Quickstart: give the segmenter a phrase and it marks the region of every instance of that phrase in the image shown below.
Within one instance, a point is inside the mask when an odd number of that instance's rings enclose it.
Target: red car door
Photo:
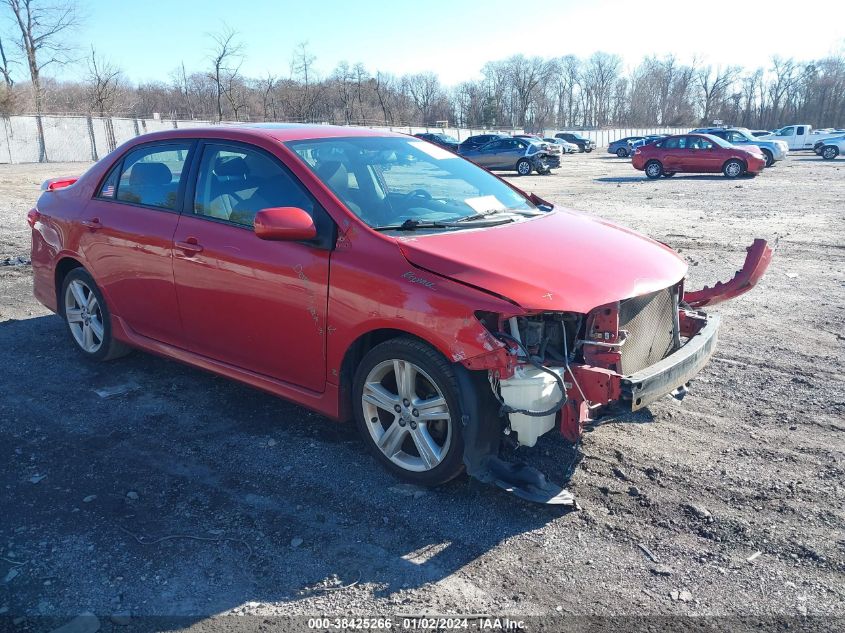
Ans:
[[[705,137],[692,135],[687,137],[687,149],[689,153],[689,171],[701,173],[712,173],[719,172],[725,159],[722,158],[724,150],[721,147]]]
[[[173,277],[172,240],[179,220],[178,207],[185,178],[185,166],[195,143],[188,141],[145,144],[132,150],[112,169],[95,196],[86,206],[81,216],[84,229],[80,239],[80,250],[92,274],[106,296],[113,313],[121,318],[134,331],[144,336],[170,344],[180,345],[182,335]]]
[[[262,240],[253,232],[253,219],[258,210],[273,207],[301,207],[313,215],[323,212],[313,198],[277,158],[253,146],[223,142],[204,142],[186,202],[174,239],[174,274],[179,307],[187,342],[195,353],[314,391],[325,389],[325,343],[330,249],[317,244]]]
[[[674,173],[685,171],[685,157],[686,137],[682,136],[666,138],[662,143],[662,161],[664,172]]]

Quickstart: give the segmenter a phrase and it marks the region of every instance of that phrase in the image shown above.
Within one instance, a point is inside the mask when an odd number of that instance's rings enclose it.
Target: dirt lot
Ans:
[[[688,289],[728,277],[738,268],[753,237],[781,238],[771,269],[757,290],[720,309],[724,316],[718,354],[681,403],[667,398],[641,414],[599,425],[575,448],[549,435],[523,456],[575,492],[583,510],[568,512],[523,503],[493,488],[462,478],[435,492],[399,486],[365,453],[353,430],[244,386],[140,352],[108,365],[91,365],[79,358],[59,320],[33,300],[28,265],[0,265],[0,609],[22,629],[42,630],[80,611],[99,613],[103,631],[118,627],[109,614],[185,615],[200,628],[218,629],[210,614],[404,614],[408,613],[597,614],[845,616],[845,366],[843,318],[845,311],[845,163],[798,154],[754,179],[695,176],[648,181],[625,160],[594,154],[567,156],[554,176],[521,178],[518,184],[554,201],[633,227],[679,250],[691,264]],[[25,216],[45,177],[79,173],[84,165],[0,166],[0,259],[29,256]],[[95,390],[124,386],[129,392],[105,399]]]

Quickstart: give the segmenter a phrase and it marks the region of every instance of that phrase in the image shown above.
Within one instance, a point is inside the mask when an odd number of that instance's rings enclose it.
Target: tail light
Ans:
[[[30,227],[34,227],[36,223],[41,217],[39,212],[36,208],[32,208],[27,214],[27,222]]]

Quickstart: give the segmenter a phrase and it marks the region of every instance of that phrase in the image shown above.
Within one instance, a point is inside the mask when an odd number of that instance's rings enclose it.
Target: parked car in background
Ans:
[[[595,142],[588,138],[572,132],[563,132],[555,134],[555,138],[560,138],[578,146],[580,152],[586,152],[588,153],[594,150],[596,146]]]
[[[685,281],[689,266],[668,247],[626,228],[560,208],[524,193],[455,154],[402,134],[333,126],[230,126],[168,130],[132,138],[76,179],[52,179],[30,213],[34,296],[64,321],[69,340],[87,362],[112,360],[138,348],[251,385],[339,421],[354,420],[365,444],[385,470],[418,485],[436,486],[466,472],[533,501],[573,504],[573,498],[529,466],[501,461],[499,451],[505,440],[532,447],[540,436],[557,428],[570,442],[578,442],[584,426],[618,410],[637,411],[685,385],[705,367],[716,349],[720,317],[701,309],[746,293],[765,272],[773,253],[764,240],[756,240],[736,278],[695,291]],[[89,390],[94,370],[80,363],[80,384]],[[97,371],[114,375],[139,371],[137,364]],[[518,263],[507,254],[520,250]]]
[[[443,133],[419,133],[414,135],[416,137],[436,144],[452,151],[456,151],[459,145],[459,141],[450,135]]]
[[[811,126],[806,124],[796,124],[784,127],[771,133],[770,135],[758,137],[767,140],[781,140],[787,142],[789,150],[811,150],[817,141],[838,136],[842,133],[836,132],[815,132]]]
[[[646,145],[654,143],[662,139],[667,137],[668,135],[663,134],[661,135],[649,135],[638,139],[633,141],[628,141],[628,155],[632,156],[636,148]]]
[[[487,134],[474,135],[467,138],[459,144],[459,148],[458,149],[459,153],[466,150],[477,148],[496,139],[509,138],[509,135],[498,133],[485,133]]]
[[[760,148],[766,159],[766,166],[770,167],[777,161],[783,160],[787,156],[789,149],[788,145],[785,141],[760,138],[753,136],[747,128],[712,127],[710,128],[701,128],[692,130],[692,133],[704,133],[719,137],[735,145],[755,145]]]
[[[765,159],[760,149],[752,145],[742,147],[736,146],[718,137],[706,134],[688,134],[671,136],[651,144],[645,145],[636,149],[632,161],[634,168],[644,171],[648,178],[670,177],[678,173],[722,173],[729,178],[735,178],[744,174],[753,176],[759,174],[765,166]]]
[[[812,149],[814,153],[818,155],[822,155],[822,151],[824,147],[832,142],[837,140],[841,138],[845,138],[845,132],[840,132],[841,136],[827,138],[820,140],[816,141]]]
[[[544,142],[555,144],[560,146],[563,154],[577,153],[579,150],[578,146],[574,144],[559,138],[551,137],[546,137],[542,139]]]
[[[522,176],[528,175],[533,171],[539,174],[549,174],[552,168],[560,166],[560,157],[548,152],[541,143],[530,141],[524,138],[505,137],[493,140],[479,147],[459,150],[460,155],[482,167],[490,170],[505,171],[515,171]]]
[[[831,138],[819,142],[823,144],[818,153],[824,160],[832,160],[845,152],[845,136],[839,136],[841,137]]]
[[[628,157],[630,154],[630,144],[644,138],[644,136],[632,136],[613,140],[608,146],[608,153],[616,155],[621,158]]]
[[[539,136],[526,134],[519,134],[512,137],[524,139],[530,142],[537,143],[541,145],[545,151],[552,155],[560,156],[563,152],[562,147],[557,144],[547,142]]]

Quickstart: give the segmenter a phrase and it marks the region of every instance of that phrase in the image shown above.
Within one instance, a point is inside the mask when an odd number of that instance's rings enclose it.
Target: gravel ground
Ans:
[[[33,300],[28,256],[29,238],[24,218],[44,177],[81,173],[80,165],[0,166],[0,542],[0,609],[20,629],[45,630],[84,610],[100,614],[102,629],[119,628],[109,614],[188,616],[195,627],[217,631],[226,626],[212,614],[368,614],[441,613],[765,616],[845,616],[845,456],[843,318],[845,311],[845,160],[828,161],[797,154],[753,180],[691,175],[649,182],[625,160],[596,154],[567,156],[554,176],[515,178],[514,182],[556,202],[633,227],[677,249],[691,264],[688,289],[732,276],[754,236],[781,239],[769,274],[753,292],[722,307],[723,327],[716,356],[681,403],[667,398],[643,412],[591,428],[577,448],[548,435],[523,456],[574,492],[583,509],[569,512],[528,504],[464,477],[435,492],[396,483],[367,455],[352,429],[241,385],[142,352],[106,365],[87,364],[76,354],[61,322]],[[96,391],[111,388],[121,393],[103,399]]]

